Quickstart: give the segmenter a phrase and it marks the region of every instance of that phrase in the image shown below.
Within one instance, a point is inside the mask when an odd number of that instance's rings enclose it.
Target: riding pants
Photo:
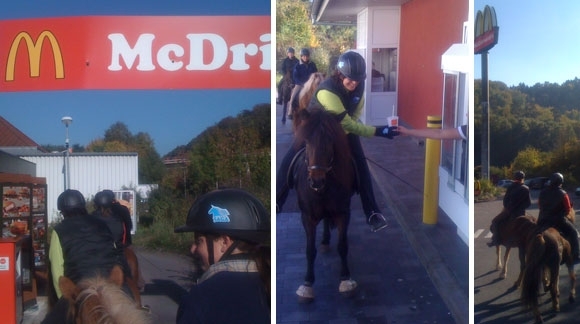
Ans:
[[[559,222],[557,228],[564,236],[569,242],[571,246],[573,258],[575,259],[578,257],[579,253],[579,248],[578,235],[575,227],[570,221],[566,220],[562,221],[564,222]]]
[[[357,170],[359,182],[358,189],[364,213],[368,218],[373,213],[381,213],[375,199],[370,173],[362,145],[361,144],[359,136],[354,134],[348,134],[347,138],[355,164]]]

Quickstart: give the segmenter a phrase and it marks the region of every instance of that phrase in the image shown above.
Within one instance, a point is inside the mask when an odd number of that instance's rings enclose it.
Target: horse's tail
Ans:
[[[545,258],[546,248],[546,243],[543,234],[539,233],[528,244],[526,256],[526,265],[522,285],[521,300],[525,308],[529,309],[537,307],[538,303],[539,285],[541,281],[543,264],[543,259]]]

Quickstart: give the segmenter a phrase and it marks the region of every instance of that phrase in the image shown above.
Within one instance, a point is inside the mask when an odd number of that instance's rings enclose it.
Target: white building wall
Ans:
[[[79,190],[87,200],[92,199],[97,192],[104,189],[117,190],[127,188],[136,188],[138,184],[138,153],[73,153],[70,157],[70,183],[71,189]],[[60,216],[57,207],[57,198],[64,190],[64,176],[63,172],[64,158],[62,154],[44,154],[31,156],[21,156],[21,158],[36,164],[36,176],[46,178],[47,188],[47,216],[50,224]]]

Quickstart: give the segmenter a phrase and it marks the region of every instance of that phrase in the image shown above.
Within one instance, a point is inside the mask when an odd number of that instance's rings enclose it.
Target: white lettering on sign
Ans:
[[[111,42],[111,62],[107,69],[111,71],[120,71],[124,68],[131,70],[136,60],[140,61],[134,68],[139,71],[152,71],[158,67],[167,71],[176,71],[182,69],[185,64],[185,69],[189,71],[210,71],[217,70],[223,67],[231,54],[232,63],[228,66],[231,70],[238,71],[250,70],[250,66],[245,59],[250,56],[260,55],[261,61],[259,68],[263,70],[270,70],[271,34],[262,34],[259,39],[262,44],[235,44],[229,47],[225,39],[219,35],[210,33],[198,34],[187,34],[189,55],[185,57],[185,48],[178,44],[165,44],[157,52],[153,54],[153,41],[156,35],[150,34],[141,34],[132,47],[123,34],[119,33],[108,34],[108,38]],[[204,57],[205,46],[211,46],[213,51],[213,57]],[[152,62],[155,56],[156,61]]]
[[[10,258],[8,257],[0,257],[0,271],[9,271],[10,269]]]

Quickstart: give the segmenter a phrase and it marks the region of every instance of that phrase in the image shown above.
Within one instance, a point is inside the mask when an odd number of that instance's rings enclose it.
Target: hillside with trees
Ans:
[[[532,86],[521,84],[509,88],[503,82],[489,81],[489,108],[490,162],[492,175],[501,178],[509,178],[514,170],[524,169],[529,176],[545,176],[555,172],[563,173],[568,184],[577,184],[580,179],[580,169],[577,164],[580,159],[580,79],[565,81],[562,85],[551,83],[538,83]],[[481,80],[475,80],[475,95],[474,138],[475,162],[476,166],[481,160],[481,120],[482,116],[481,97]]]

